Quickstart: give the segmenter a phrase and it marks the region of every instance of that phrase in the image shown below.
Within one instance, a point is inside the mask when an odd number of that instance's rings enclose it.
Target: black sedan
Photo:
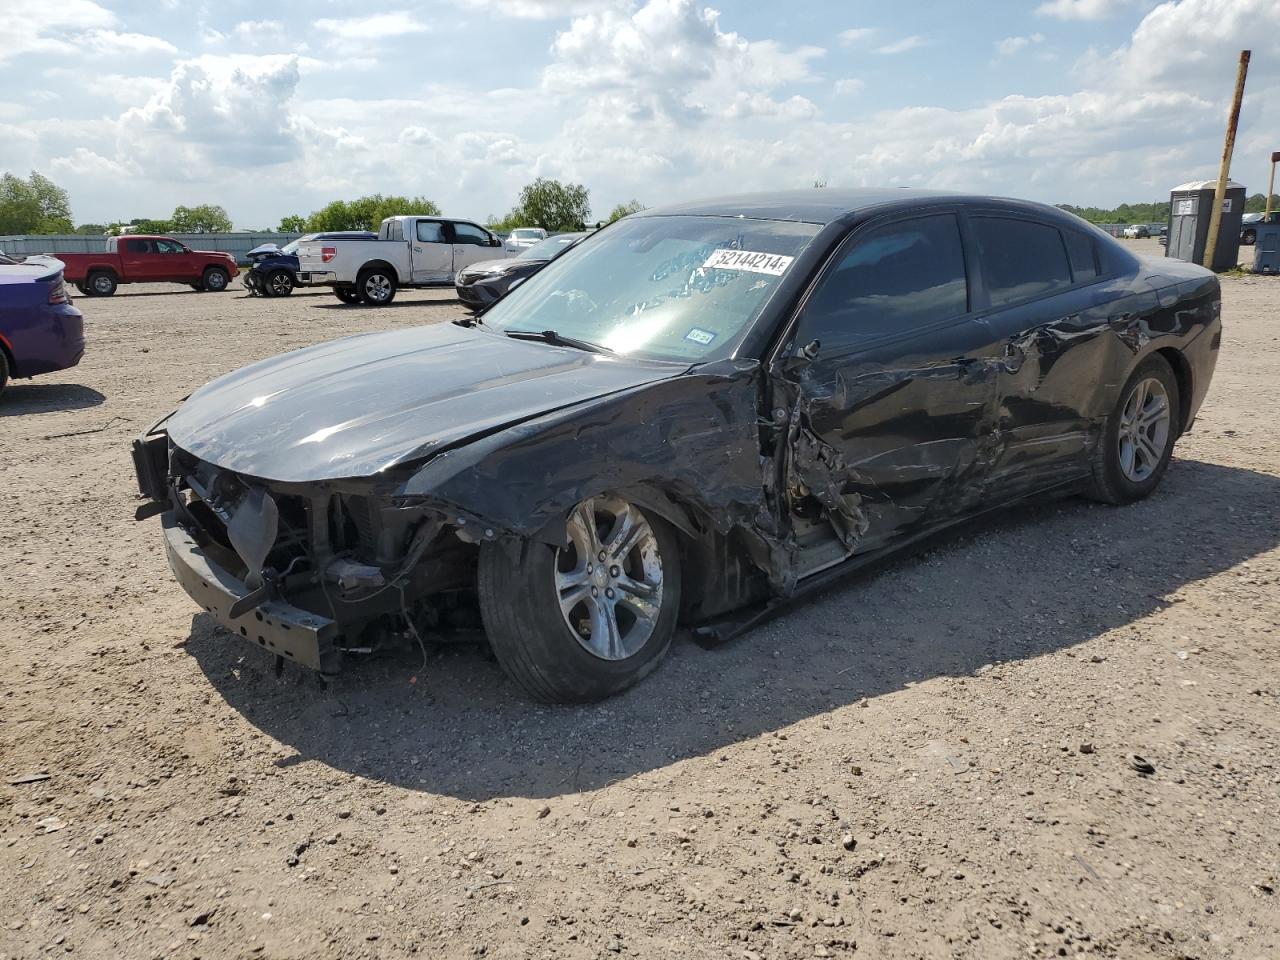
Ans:
[[[586,236],[586,231],[554,235],[539,242],[512,258],[482,261],[468,266],[459,271],[455,279],[455,287],[458,298],[472,309],[482,309],[502,298],[512,289],[540,270],[551,260],[564,252]]]
[[[476,319],[341,339],[257,363],[202,387],[134,446],[144,514],[161,512],[168,559],[182,586],[217,621],[272,654],[328,673],[367,651],[444,631],[479,612],[495,656],[526,692],[549,701],[598,699],[630,686],[657,666],[681,622],[713,639],[726,637],[791,601],[946,526],[1036,496],[1078,493],[1115,505],[1145,498],[1163,479],[1176,440],[1191,426],[1209,385],[1221,338],[1219,281],[1208,270],[1170,259],[1143,260],[1080,219],[1038,203],[901,190],[817,191],[743,196],[641,212],[586,238]]]

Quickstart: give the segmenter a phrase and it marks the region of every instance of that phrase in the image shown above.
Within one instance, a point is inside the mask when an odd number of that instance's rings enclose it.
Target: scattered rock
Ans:
[[[855,838],[852,834],[845,834],[842,838],[841,843],[844,849],[851,851],[855,849],[857,842]]]
[[[537,819],[543,819],[550,815],[551,809],[549,805],[543,805],[537,812]]]
[[[1135,754],[1131,756],[1129,763],[1132,769],[1141,776],[1148,776],[1153,775],[1156,771],[1154,765],[1140,755]]]
[[[1095,753],[1095,747],[1093,743],[1089,742],[1084,742],[1079,745],[1079,753],[1083,755],[1091,755]]]

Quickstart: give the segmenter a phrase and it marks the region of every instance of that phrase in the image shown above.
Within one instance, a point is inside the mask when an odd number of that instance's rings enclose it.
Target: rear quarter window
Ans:
[[[990,217],[974,217],[972,221],[974,236],[978,246],[983,276],[992,307],[1000,307],[1066,290],[1074,284],[1063,235],[1056,226],[1024,220]]]
[[[1063,235],[1067,250],[1072,274],[1075,284],[1088,283],[1099,278],[1100,274],[1096,246],[1092,240],[1084,235],[1071,230],[1064,230]]]

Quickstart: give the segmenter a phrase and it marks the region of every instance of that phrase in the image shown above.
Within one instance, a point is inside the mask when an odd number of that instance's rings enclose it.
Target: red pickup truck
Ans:
[[[238,273],[238,265],[230,253],[210,251],[194,251],[179,241],[163,236],[126,235],[109,239],[105,253],[71,253],[49,254],[65,264],[64,277],[84,294],[90,296],[110,296],[121,283],[183,282],[198,291],[223,291]]]

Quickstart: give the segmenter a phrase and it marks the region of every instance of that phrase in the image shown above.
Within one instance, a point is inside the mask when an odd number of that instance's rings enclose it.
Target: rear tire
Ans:
[[[596,497],[583,502],[570,513],[566,545],[558,548],[534,541],[481,542],[478,582],[481,615],[492,650],[507,674],[532,697],[549,702],[587,702],[599,700],[632,686],[657,667],[670,646],[680,604],[680,556],[675,532],[666,522],[617,497]]]
[[[118,285],[115,275],[108,270],[92,272],[86,279],[87,295],[92,296],[111,296],[116,292]]]
[[[0,395],[3,394],[10,380],[10,371],[7,354],[4,349],[0,349]]]
[[[356,288],[359,292],[361,299],[372,306],[384,306],[389,304],[393,301],[397,291],[397,279],[393,272],[384,268],[370,268],[361,272],[357,278]]]
[[[268,274],[264,279],[262,285],[262,291],[265,295],[273,297],[286,297],[292,294],[294,287],[294,278],[288,270],[282,269],[277,269]]]
[[[230,276],[225,269],[218,267],[212,267],[205,270],[202,278],[200,290],[210,292],[223,292],[230,283]]]
[[[1174,444],[1182,431],[1180,393],[1177,379],[1167,360],[1157,354],[1149,357],[1136,368],[1121,391],[1116,407],[1108,418],[1092,460],[1092,478],[1088,495],[1093,499],[1116,505],[1134,502],[1150,495],[1159,484],[1168,468]]]
[[[361,297],[358,290],[354,288],[343,287],[339,287],[334,289],[335,296],[345,304],[353,305],[361,303]]]

